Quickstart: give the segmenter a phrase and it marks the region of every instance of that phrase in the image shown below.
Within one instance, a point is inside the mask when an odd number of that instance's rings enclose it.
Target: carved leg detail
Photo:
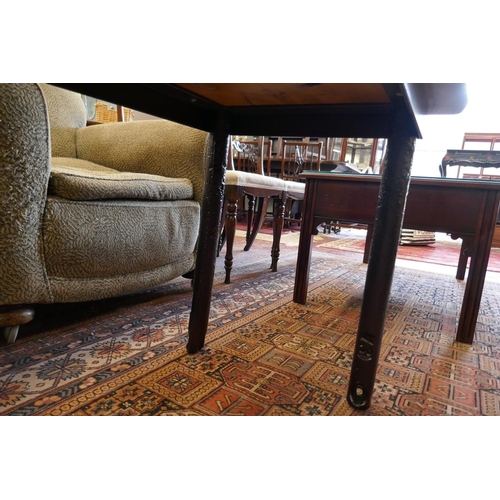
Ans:
[[[189,318],[187,352],[191,354],[198,352],[204,345],[205,338],[208,327],[214,276],[215,272],[217,247],[220,235],[221,213],[223,205],[225,189],[225,175],[227,167],[229,136],[228,130],[229,124],[225,113],[220,113],[218,121],[212,133],[212,146],[209,151],[201,213],[200,230],[195,272],[191,312]]]

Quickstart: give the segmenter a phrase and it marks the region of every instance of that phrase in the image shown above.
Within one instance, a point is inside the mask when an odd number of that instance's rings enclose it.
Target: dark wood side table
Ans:
[[[500,168],[500,151],[451,149],[447,151],[439,166],[440,173],[442,177],[447,177],[447,166],[456,166],[456,165],[465,167],[470,166],[475,167],[480,169],[482,175],[484,168]]]
[[[194,353],[203,347],[208,325],[218,237],[218,228],[223,198],[229,135],[347,137],[388,138],[388,149],[382,178],[366,286],[375,290],[380,299],[380,306],[375,313],[362,307],[360,326],[366,324],[365,317],[370,312],[370,328],[359,332],[354,355],[353,376],[348,398],[351,405],[361,409],[369,408],[378,358],[377,341],[382,335],[394,268],[411,168],[415,139],[421,137],[415,113],[460,113],[467,103],[465,84],[382,84],[378,83],[228,84],[172,84],[164,83],[142,84],[57,84],[62,87],[209,132],[213,135],[213,146],[208,165],[201,219],[199,248],[194,279],[193,300],[189,326],[188,352]],[[370,344],[366,343],[367,338],[374,341]],[[379,270],[374,277],[373,269]],[[381,270],[383,279],[378,279]]]
[[[500,182],[415,177],[411,178],[404,218],[404,227],[419,230],[450,233],[454,237],[459,237],[469,241],[473,249],[469,273],[464,294],[456,338],[460,342],[471,344],[473,340],[492,241],[495,228],[496,214],[500,200]],[[324,221],[335,218],[372,225],[375,219],[381,175],[354,175],[311,172],[300,175],[306,180],[305,209],[299,244],[297,267],[293,301],[306,304],[308,276],[311,258],[312,238],[317,232],[316,228]],[[377,307],[377,297],[371,295],[368,308]]]

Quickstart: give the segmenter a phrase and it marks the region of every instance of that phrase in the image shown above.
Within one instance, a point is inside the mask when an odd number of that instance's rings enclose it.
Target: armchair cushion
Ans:
[[[160,201],[165,200],[187,200],[193,198],[193,187],[191,181],[185,178],[170,178],[157,175],[128,172],[122,172],[84,160],[73,158],[65,158],[60,157],[52,159],[51,171],[49,181],[49,195],[57,196],[65,199],[82,201],[89,200],[122,199],[136,199]]]

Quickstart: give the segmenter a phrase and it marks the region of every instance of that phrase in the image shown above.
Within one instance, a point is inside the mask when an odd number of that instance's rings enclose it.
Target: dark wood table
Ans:
[[[448,149],[439,166],[441,177],[447,177],[447,167],[456,165],[461,166],[470,166],[480,168],[482,174],[482,169],[487,168],[500,168],[500,151],[490,150],[475,150],[453,149]]]
[[[457,341],[471,344],[473,340],[485,278],[500,198],[500,182],[454,179],[411,177],[403,224],[405,228],[448,233],[454,238],[462,238],[470,243],[473,249],[456,337]],[[312,240],[320,223],[335,219],[363,223],[372,226],[375,222],[381,175],[351,175],[308,171],[300,175],[306,182],[303,220],[301,230],[293,301],[306,304]],[[379,305],[375,288],[368,302],[370,308],[377,308]]]
[[[389,298],[416,137],[421,138],[416,115],[433,113],[452,114],[462,112],[467,102],[465,84],[429,83],[412,84],[390,83],[180,83],[109,84],[103,83],[57,83],[61,87],[209,132],[214,141],[209,153],[196,266],[193,283],[193,298],[189,326],[188,352],[195,353],[203,347],[208,326],[227,161],[228,135],[267,136],[388,138],[386,161],[381,183],[379,209],[375,224],[369,269],[382,266],[386,271],[382,280],[374,284],[372,274],[367,272],[367,287],[375,286],[380,297]],[[352,377],[347,401],[357,408],[364,409],[370,406],[378,357],[376,348],[368,357],[355,346]],[[386,307],[380,307],[372,318],[373,331],[358,333],[358,339],[377,338],[385,323]],[[365,318],[367,308],[363,305],[360,318]]]

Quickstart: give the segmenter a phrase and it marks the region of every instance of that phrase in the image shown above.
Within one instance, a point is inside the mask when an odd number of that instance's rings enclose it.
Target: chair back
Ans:
[[[264,175],[270,175],[271,171],[271,162],[272,140],[265,140],[261,135],[258,140],[248,141],[230,140],[228,169],[242,171]]]
[[[86,126],[87,118],[86,108],[80,94],[53,86],[46,84],[39,84],[44,96],[46,102],[51,134],[51,140],[52,156],[59,157],[76,157],[76,132],[78,129]]]
[[[305,170],[320,170],[320,166],[322,159],[322,155],[323,141],[316,142],[310,141],[283,141],[281,152],[281,178],[288,180],[297,180],[300,173]]]

